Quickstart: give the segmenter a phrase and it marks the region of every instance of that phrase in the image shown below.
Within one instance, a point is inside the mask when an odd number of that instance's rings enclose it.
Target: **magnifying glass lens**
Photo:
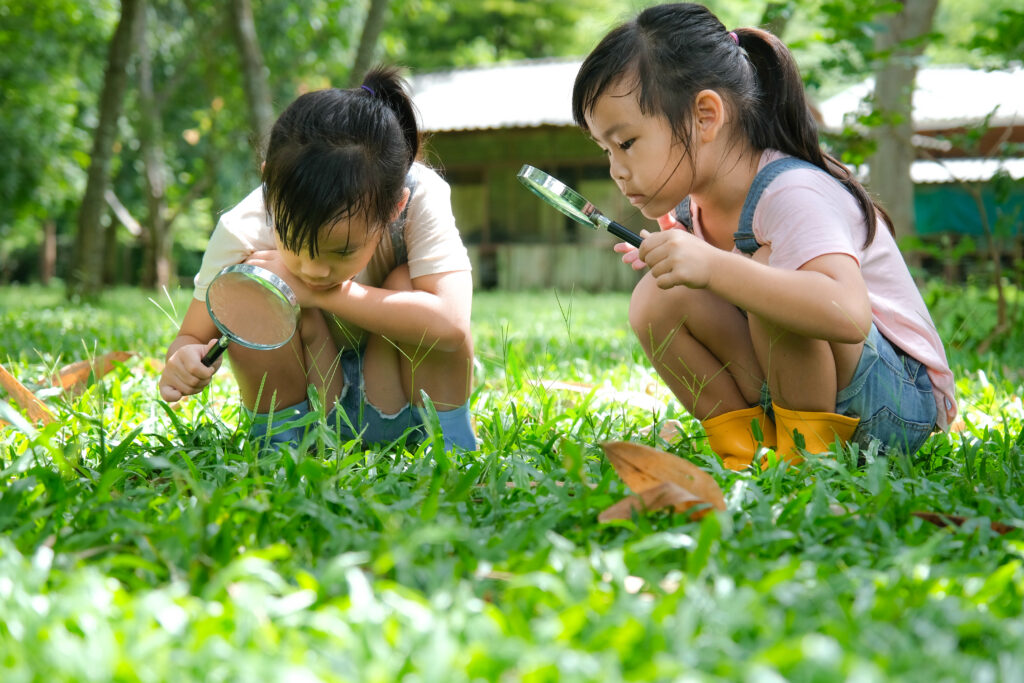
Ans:
[[[541,170],[527,164],[522,166],[517,176],[521,183],[539,197],[565,215],[582,224],[595,229],[603,228],[632,245],[639,246],[642,241],[641,237],[624,226],[606,217],[581,195],[554,177]]]
[[[210,313],[232,336],[256,346],[281,346],[290,339],[295,331],[295,312],[292,304],[268,284],[241,272],[227,272],[210,284]]]
[[[598,227],[593,219],[582,209],[589,204],[584,198],[556,178],[540,170],[525,164],[517,176],[522,184],[550,205],[557,209],[565,215],[582,224],[592,228]]]
[[[271,283],[242,272],[223,273],[211,283],[208,300],[212,317],[237,340],[241,340],[252,346],[270,348],[280,346],[287,342],[295,332],[296,320],[294,307]]]

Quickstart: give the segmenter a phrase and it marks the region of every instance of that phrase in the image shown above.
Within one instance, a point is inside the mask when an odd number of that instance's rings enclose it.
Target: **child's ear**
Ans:
[[[412,193],[408,187],[404,187],[401,198],[391,216],[390,221],[392,222],[398,219],[401,213],[406,207]]]
[[[707,89],[699,92],[696,97],[695,104],[695,115],[694,124],[698,135],[701,142],[708,143],[713,141],[725,124],[726,115],[724,103],[721,97],[716,91]]]

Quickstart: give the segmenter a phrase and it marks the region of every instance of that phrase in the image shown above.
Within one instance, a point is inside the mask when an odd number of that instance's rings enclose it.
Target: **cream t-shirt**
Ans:
[[[879,218],[873,242],[865,249],[866,226],[859,204],[841,184],[823,172],[798,168],[783,172],[768,185],[757,204],[751,225],[758,244],[771,246],[770,266],[794,271],[816,257],[833,253],[848,254],[858,262],[867,287],[874,324],[890,342],[925,365],[932,383],[938,411],[937,424],[947,430],[957,413],[954,378],[949,366],[941,339],[918,289],[889,230]],[[757,170],[786,155],[776,150],[765,150]],[[703,233],[695,206],[691,203],[694,234],[703,239]],[[658,220],[662,228],[679,226],[670,214]]]
[[[456,271],[471,271],[471,262],[456,225],[451,206],[451,187],[435,171],[418,162],[411,165],[410,174],[416,185],[408,204],[403,234],[411,278]],[[211,236],[199,271],[194,279],[194,298],[204,302],[210,282],[223,268],[243,262],[255,251],[276,249],[272,218],[264,204],[262,187],[257,187],[239,203],[221,216]],[[389,228],[385,233],[366,268],[352,279],[364,285],[378,287],[398,264]],[[353,330],[343,330],[334,336],[341,346],[348,346],[345,340],[353,339]]]

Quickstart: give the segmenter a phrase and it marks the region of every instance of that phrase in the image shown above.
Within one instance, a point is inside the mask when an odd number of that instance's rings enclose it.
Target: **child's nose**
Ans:
[[[610,174],[613,180],[625,180],[629,175],[627,167],[620,162],[617,162],[613,155],[610,161]]]
[[[318,261],[309,259],[303,259],[300,265],[300,274],[310,278],[321,278],[326,277],[329,273],[329,267],[325,264],[319,263]]]

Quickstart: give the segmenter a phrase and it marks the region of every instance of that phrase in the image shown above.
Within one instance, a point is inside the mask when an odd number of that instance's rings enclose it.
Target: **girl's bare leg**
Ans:
[[[736,307],[711,292],[683,287],[661,290],[648,273],[635,287],[630,304],[630,323],[648,357],[658,373],[687,410],[699,420],[746,408],[757,403],[764,377],[755,352],[746,318]]]
[[[397,413],[406,403],[421,404],[420,390],[425,391],[438,411],[448,411],[464,404],[471,393],[473,348],[471,340],[455,352],[433,351],[428,341],[421,345],[396,343],[373,334],[367,344],[363,364],[367,398],[372,404],[385,413]],[[407,265],[403,265],[393,271],[384,282],[382,288],[399,291],[409,291],[413,289]]]
[[[306,399],[309,385],[313,385],[328,406],[333,405],[345,383],[338,364],[338,352],[322,313],[317,309],[303,309],[298,330],[292,340],[282,348],[271,350],[251,350],[233,343],[228,352],[232,369],[240,390],[244,406],[256,412],[265,413],[270,411],[272,401],[275,410],[300,403]]]
[[[822,340],[805,338],[775,328],[756,316],[750,316],[750,331],[759,362],[765,371],[773,401],[783,407],[795,410],[817,412],[834,412],[837,392],[849,384],[859,360],[863,344],[835,344]]]

